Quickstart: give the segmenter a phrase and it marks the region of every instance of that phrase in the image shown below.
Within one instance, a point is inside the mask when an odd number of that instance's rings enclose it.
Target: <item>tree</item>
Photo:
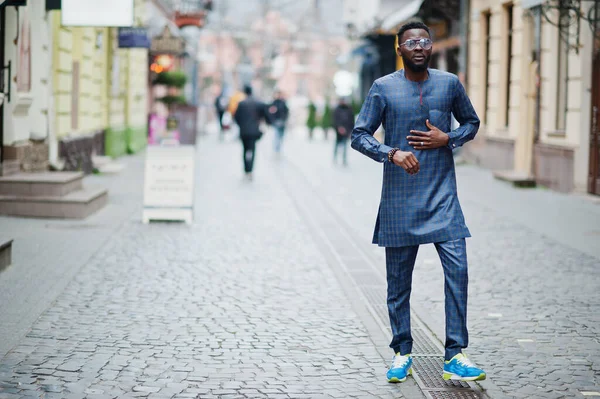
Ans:
[[[326,140],[328,135],[328,131],[332,126],[333,125],[332,118],[332,114],[329,102],[329,99],[327,99],[325,105],[325,107],[323,115],[321,119],[321,126],[324,132],[324,136]]]
[[[311,140],[313,136],[313,132],[314,128],[318,126],[317,119],[316,111],[317,111],[315,104],[311,101],[308,106],[308,117],[306,123],[307,126],[309,130],[309,137]]]

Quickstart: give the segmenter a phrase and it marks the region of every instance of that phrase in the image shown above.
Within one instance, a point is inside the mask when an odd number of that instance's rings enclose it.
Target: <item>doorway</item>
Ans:
[[[594,42],[592,69],[592,99],[590,138],[590,159],[588,181],[588,192],[596,195],[600,195],[600,21],[597,20],[600,15],[600,3],[597,2],[594,6],[595,17]]]

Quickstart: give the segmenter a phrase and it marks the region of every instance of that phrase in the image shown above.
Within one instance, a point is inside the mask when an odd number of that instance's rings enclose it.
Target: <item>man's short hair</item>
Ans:
[[[422,29],[426,31],[431,38],[431,33],[429,27],[423,23],[418,21],[413,21],[407,23],[400,27],[400,28],[397,34],[399,43],[402,39],[402,36],[406,31],[414,29]]]
[[[245,85],[243,89],[244,93],[249,96],[253,95],[252,94],[252,87],[248,85]]]

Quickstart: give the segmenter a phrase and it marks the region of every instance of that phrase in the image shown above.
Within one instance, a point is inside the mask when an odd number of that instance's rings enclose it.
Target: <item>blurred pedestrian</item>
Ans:
[[[219,124],[220,128],[219,137],[222,141],[224,134],[225,130],[229,129],[229,126],[224,125],[224,115],[227,110],[229,99],[227,93],[224,88],[220,93],[215,100],[215,106]]]
[[[252,95],[252,88],[249,86],[245,86],[244,91],[246,98],[237,105],[234,118],[240,129],[240,137],[243,147],[243,152],[244,170],[248,179],[252,181],[252,175],[254,163],[256,147],[256,142],[262,137],[262,133],[260,129],[260,123],[266,119],[266,107],[264,103],[255,99]]]
[[[336,139],[334,147],[334,163],[337,161],[338,149],[342,148],[343,165],[347,166],[347,143],[354,126],[354,112],[352,108],[344,97],[341,97],[338,104],[334,110],[333,117],[333,124],[336,134]]]
[[[386,248],[387,302],[393,337],[390,346],[396,353],[387,375],[388,382],[403,382],[411,372],[412,362],[411,354],[413,341],[410,326],[410,297],[413,268],[420,244],[434,243],[441,260],[445,276],[445,305],[446,327],[444,379],[472,381],[486,379],[486,373],[469,361],[461,351],[468,346],[467,313],[468,273],[465,237],[470,237],[458,199],[452,150],[473,139],[478,131],[480,121],[461,83],[455,75],[428,67],[433,45],[429,28],[421,22],[411,22],[401,27],[398,33],[397,54],[403,58],[405,68],[376,80],[370,89],[352,134],[352,147],[375,160],[384,163],[382,195],[373,238],[373,242]],[[384,144],[377,141],[372,135],[383,122],[385,130]],[[455,116],[461,127],[451,130],[451,114]]]
[[[246,93],[245,95],[244,91],[236,90],[237,91],[233,92],[229,99],[229,104],[228,102],[227,110],[232,116],[235,115],[237,108],[239,103],[246,98]]]
[[[281,150],[283,140],[287,121],[289,116],[289,110],[281,90],[276,90],[274,94],[274,100],[270,105],[268,109],[268,122],[273,126],[275,131],[274,144],[274,149],[275,153],[279,154]]]

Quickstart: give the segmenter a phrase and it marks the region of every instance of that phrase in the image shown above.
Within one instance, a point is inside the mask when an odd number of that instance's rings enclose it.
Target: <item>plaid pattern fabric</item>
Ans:
[[[429,78],[423,82],[412,82],[405,77],[404,69],[375,80],[362,107],[352,134],[352,147],[376,161],[384,163],[382,195],[372,243],[387,247],[411,246],[426,243],[450,241],[470,236],[457,195],[455,171],[452,150],[473,139],[479,127],[479,119],[461,83],[455,75],[429,68]],[[434,126],[449,134],[450,139],[447,147],[429,150],[416,150],[409,146],[406,138],[411,130],[428,131],[425,122],[428,118]],[[393,148],[413,152],[420,163],[420,172],[412,176],[399,167],[387,161],[387,154]],[[385,140],[382,144],[372,136],[382,123],[385,130]],[[451,132],[451,117],[452,113],[461,126]]]
[[[468,279],[466,244],[464,238],[458,240],[436,243],[436,248],[441,260],[445,277],[445,308],[446,326],[445,359],[449,360],[468,346],[468,334],[466,317],[467,313]],[[412,341],[410,322],[410,296],[413,270],[419,246],[408,246],[395,248],[390,247],[386,248],[386,266],[388,290],[387,297],[387,304],[393,336],[390,346],[396,353],[400,352],[403,356],[412,352]]]

